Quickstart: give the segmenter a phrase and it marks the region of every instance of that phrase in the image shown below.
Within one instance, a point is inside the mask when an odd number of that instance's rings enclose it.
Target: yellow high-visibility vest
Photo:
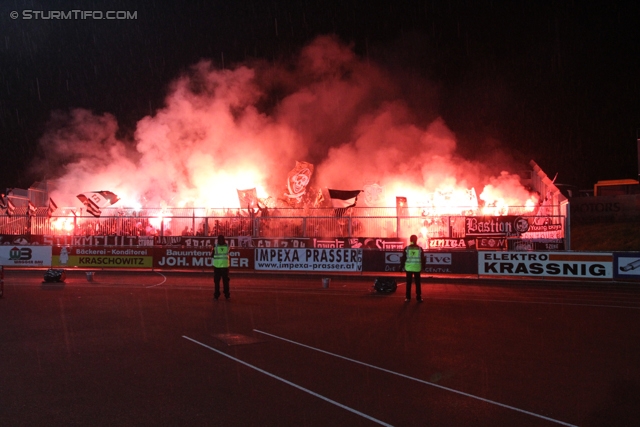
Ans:
[[[214,268],[228,268],[230,264],[229,257],[229,249],[228,245],[217,245],[214,247],[213,264]]]
[[[409,272],[421,272],[422,268],[422,251],[420,247],[416,246],[410,246],[405,249],[406,257],[405,270]]]

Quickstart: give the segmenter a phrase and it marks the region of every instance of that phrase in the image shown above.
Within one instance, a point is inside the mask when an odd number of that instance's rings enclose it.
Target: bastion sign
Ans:
[[[510,215],[495,217],[469,216],[465,218],[465,232],[466,236],[506,236],[523,234],[529,231],[529,224],[527,219],[522,217]]]

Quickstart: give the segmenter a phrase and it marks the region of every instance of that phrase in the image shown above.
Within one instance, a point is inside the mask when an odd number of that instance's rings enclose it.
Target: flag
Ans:
[[[86,207],[88,212],[94,216],[96,217],[100,217],[101,216],[101,212],[100,208],[95,200],[86,196],[84,195],[86,194],[80,194],[76,196]],[[97,197],[96,200],[100,200]],[[91,194],[93,193],[89,193],[87,194]]]
[[[14,203],[8,198],[6,198],[7,210],[6,212],[8,216],[12,216],[13,215],[16,208]]]
[[[240,207],[243,208],[251,209],[257,206],[258,199],[256,189],[252,187],[252,189],[241,190],[237,190],[239,202],[240,202]]]
[[[86,202],[83,202],[87,208],[87,211],[91,214],[96,217],[100,217],[102,212],[101,211],[99,207],[89,199],[87,199]]]
[[[49,218],[51,218],[53,214],[57,209],[57,205],[55,203],[52,199],[53,198],[49,198],[48,209],[48,210],[47,214]]]
[[[90,199],[97,207],[101,208],[109,206],[114,204],[120,200],[118,196],[112,192],[108,191],[96,191],[92,192],[86,192],[78,195],[77,197],[85,204],[85,199]]]
[[[340,190],[328,189],[332,204],[333,208],[347,208],[352,207],[356,205],[357,196],[360,194],[361,190]]]
[[[28,203],[28,215],[31,216],[35,216],[36,212],[36,208],[34,204],[29,200]]]
[[[300,202],[301,197],[306,193],[306,188],[311,179],[314,170],[314,166],[307,162],[302,162],[296,161],[296,166],[288,173],[287,186],[288,193],[284,194],[291,202]]]
[[[77,195],[77,198],[87,207],[87,211],[96,217],[100,217],[101,213],[102,213],[100,208],[106,207],[114,204],[120,200],[118,196],[112,192],[108,191],[95,191],[93,192],[87,192]]]
[[[335,209],[335,216],[342,216],[346,213],[347,209],[356,205],[357,197],[360,194],[361,190],[340,190],[328,189],[331,200],[332,205]]]
[[[366,205],[371,207],[380,206],[384,201],[384,188],[377,183],[371,183],[363,186],[364,197],[364,201]]]

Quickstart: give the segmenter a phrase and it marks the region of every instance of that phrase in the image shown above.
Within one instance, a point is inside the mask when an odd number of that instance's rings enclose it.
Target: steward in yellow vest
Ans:
[[[410,245],[404,248],[403,254],[401,259],[401,263],[406,273],[406,302],[411,301],[411,287],[413,279],[415,279],[416,293],[416,299],[418,302],[422,302],[421,293],[421,271],[423,270],[425,261],[423,251],[421,247],[417,245],[417,235],[410,235]]]
[[[223,235],[219,235],[217,241],[217,242],[212,251],[214,274],[214,300],[217,301],[220,295],[220,281],[222,278],[223,284],[223,293],[228,301],[230,298],[230,287],[229,268],[230,264],[229,255],[229,247],[227,244]]]
[[[214,268],[229,268],[230,263],[229,258],[229,249],[228,245],[224,244],[224,245],[217,244],[214,246],[213,257],[213,264]]]

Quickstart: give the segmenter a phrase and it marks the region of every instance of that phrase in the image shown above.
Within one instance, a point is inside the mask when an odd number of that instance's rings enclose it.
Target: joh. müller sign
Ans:
[[[483,275],[512,276],[545,277],[570,278],[611,279],[613,275],[613,253],[582,253],[560,252],[479,252],[478,257],[478,274]]]

